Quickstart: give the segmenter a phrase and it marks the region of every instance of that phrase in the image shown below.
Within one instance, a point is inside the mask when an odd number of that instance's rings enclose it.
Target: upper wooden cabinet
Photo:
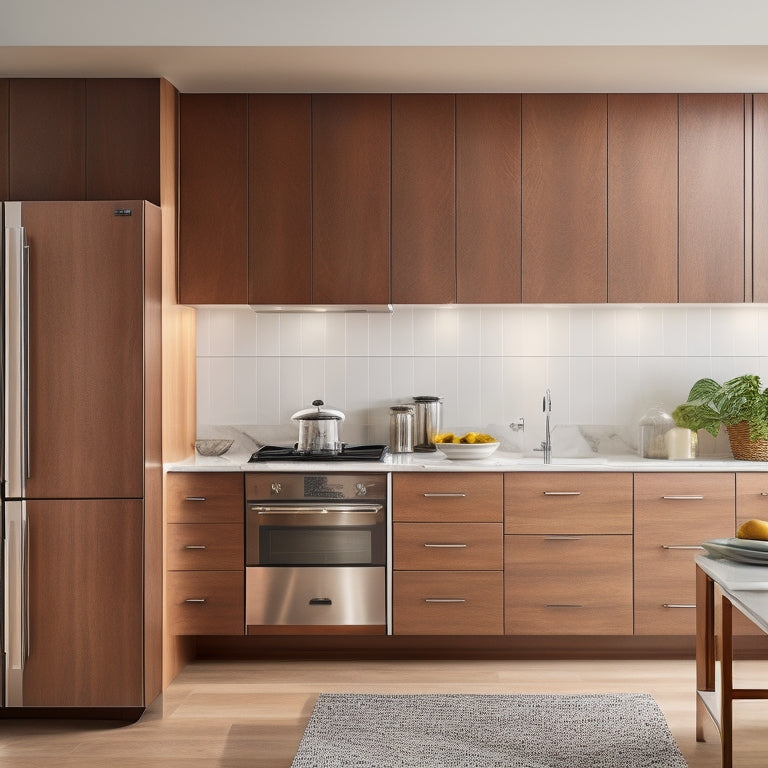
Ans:
[[[178,270],[179,302],[189,304],[246,304],[248,300],[248,136],[247,122],[248,96],[243,94],[182,94],[180,101],[180,173],[179,205],[180,217],[179,241],[180,257]]]
[[[392,303],[452,303],[456,301],[455,205],[455,96],[448,94],[400,94],[392,96]]]
[[[607,164],[606,159],[607,132],[606,125],[607,97],[602,94],[523,94],[522,99],[522,298],[525,303],[573,302],[603,303],[607,300],[606,193]]]
[[[456,257],[457,303],[519,303],[521,299],[521,99],[519,94],[461,94],[456,96]]]
[[[679,272],[680,280],[679,301],[684,302],[742,302],[746,300],[745,277],[745,119],[744,98],[743,94],[680,94],[679,99]]]
[[[678,300],[678,99],[677,94],[608,94],[608,302],[649,302],[673,303]]]
[[[768,94],[753,94],[753,158],[752,197],[753,209],[756,213],[752,219],[752,268],[753,302],[768,302],[768,218],[765,214],[768,209]]]
[[[387,304],[390,299],[390,183],[391,161],[391,96],[383,94],[324,94],[312,96],[313,186],[313,302],[321,304]]]
[[[0,200],[8,200],[9,181],[8,126],[9,83],[8,79],[0,79]]]

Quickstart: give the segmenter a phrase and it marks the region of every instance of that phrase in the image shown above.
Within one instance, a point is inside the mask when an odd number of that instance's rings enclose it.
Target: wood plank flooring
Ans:
[[[289,768],[318,692],[433,693],[556,693],[647,692],[654,696],[664,712],[690,768],[719,768],[719,738],[713,725],[707,724],[705,744],[695,742],[695,670],[693,661],[335,661],[197,662],[190,664],[136,724],[124,725],[103,722],[23,720],[0,721],[0,767],[5,768],[35,768],[54,766],[65,768],[246,768]],[[735,768],[765,768],[768,760],[768,702],[735,702]],[[768,661],[742,661],[734,665],[738,686],[768,685]]]

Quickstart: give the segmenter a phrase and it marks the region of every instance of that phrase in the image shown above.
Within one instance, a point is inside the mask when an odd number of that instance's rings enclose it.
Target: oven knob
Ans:
[[[365,496],[367,493],[367,486],[361,482],[356,483],[356,496]]]
[[[273,495],[275,495],[279,494],[282,490],[282,488],[281,483],[277,482],[273,482],[271,485],[271,490]]]

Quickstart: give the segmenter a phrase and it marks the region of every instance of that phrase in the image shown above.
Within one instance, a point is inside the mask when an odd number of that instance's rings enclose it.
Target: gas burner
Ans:
[[[358,446],[344,445],[339,453],[309,453],[299,452],[295,447],[273,446],[263,446],[253,453],[248,462],[276,461],[382,461],[389,449],[386,445],[362,445]]]

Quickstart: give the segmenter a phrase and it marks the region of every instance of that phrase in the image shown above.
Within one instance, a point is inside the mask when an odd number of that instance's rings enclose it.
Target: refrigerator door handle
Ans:
[[[28,548],[29,544],[27,515],[25,502],[5,502],[5,527],[6,547],[5,580],[6,587],[5,604],[4,642],[6,667],[5,672],[5,707],[23,706],[23,679],[25,666],[29,656],[29,633]]]
[[[26,241],[26,233],[22,227],[21,274],[21,378],[22,437],[24,464],[23,471],[25,480],[31,478],[30,433],[30,393],[29,389],[30,313],[29,246]]]

